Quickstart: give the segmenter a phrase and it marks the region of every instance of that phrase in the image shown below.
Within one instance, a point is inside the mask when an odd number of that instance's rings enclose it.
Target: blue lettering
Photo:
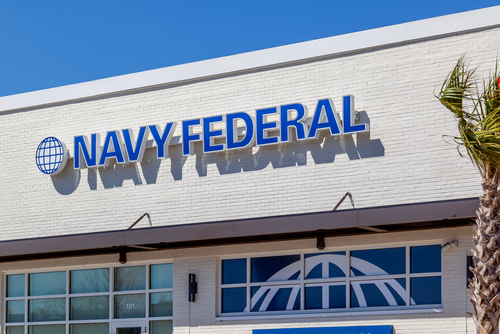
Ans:
[[[337,135],[342,133],[340,129],[340,121],[332,103],[330,99],[322,99],[324,100],[319,100],[317,105],[311,126],[309,131],[308,138],[318,138],[321,130],[329,129],[331,135]]]
[[[212,124],[218,122],[223,122],[223,116],[215,116],[213,117],[208,117],[203,119],[203,149],[204,153],[218,152],[224,150],[224,145],[222,144],[214,145],[214,138],[223,136],[223,130],[212,130]]]
[[[254,132],[254,124],[253,120],[251,116],[245,113],[235,113],[226,115],[227,139],[227,150],[236,149],[240,149],[248,147],[252,145],[255,139]],[[244,138],[240,141],[238,141],[238,131],[237,124],[235,124],[237,119],[243,120],[246,126],[246,132]]]
[[[240,112],[229,114],[182,121],[182,151],[184,156],[194,154],[194,143],[202,140],[203,152],[207,153],[246,148],[252,146],[255,142],[259,146],[291,142],[294,133],[297,140],[318,138],[321,132],[328,130],[331,135],[356,133],[369,131],[369,124],[356,124],[356,115],[353,95],[343,96],[343,122],[339,117],[331,100],[323,99],[318,101],[310,127],[306,105],[298,103],[284,105],[278,108],[274,107],[256,110],[256,115],[255,119],[247,113]],[[127,128],[120,131],[109,131],[106,136],[103,147],[100,147],[100,136],[92,133],[90,145],[88,138],[84,136],[74,136],[74,168],[95,167],[108,165],[110,159],[115,158],[118,164],[142,161],[150,132],[156,145],[158,159],[167,158],[177,122],[166,123],[164,131],[157,125],[141,126],[136,141],[133,130]],[[225,129],[214,130],[214,123],[221,123],[226,125]],[[193,133],[193,128],[201,125],[202,133]],[[267,121],[271,116],[279,116],[279,121]],[[245,127],[238,129],[238,124],[243,122]],[[216,139],[221,142],[215,144]]]
[[[122,130],[125,147],[125,152],[127,156],[129,162],[137,162],[142,160],[144,152],[146,145],[146,141],[148,133],[148,127],[141,127],[139,131],[137,142],[136,143],[134,139],[134,135],[132,129],[126,129]],[[133,143],[135,142],[135,149]]]
[[[74,137],[74,169],[78,169],[82,168],[82,160],[87,168],[97,167],[100,153],[100,134],[91,134],[91,154],[89,154],[88,147],[89,147],[88,138],[85,136],[78,136]]]
[[[164,131],[162,135],[160,134],[161,132],[160,126],[156,125],[150,125],[149,128],[154,140],[157,145],[157,159],[168,158],[168,148],[177,124],[175,121],[171,123],[167,123]]]
[[[291,141],[292,132],[292,128],[295,128],[297,140],[301,140],[306,139],[306,133],[305,135],[306,127],[305,120],[307,116],[305,107],[301,104],[291,104],[289,105],[281,106],[280,111],[280,126],[281,142],[285,143]],[[290,113],[294,109],[297,113],[297,117],[294,119],[289,119]]]
[[[352,133],[361,132],[365,132],[369,130],[369,124],[361,124],[355,125],[355,119],[354,98],[352,95],[348,95],[343,97],[343,131],[345,134]]]
[[[192,129],[189,127],[193,126],[201,124],[200,123],[200,119],[192,119],[194,120],[183,121],[182,124],[182,139],[183,155],[187,156],[193,153],[193,142],[195,141],[199,141],[200,139],[200,135],[198,134],[192,134]]]
[[[267,132],[272,129],[277,129],[277,122],[265,122],[268,115],[277,113],[277,107],[270,108],[257,110],[256,111],[256,140],[258,146],[274,144],[279,142],[278,137],[268,137]]]
[[[122,164],[126,163],[124,156],[122,152],[122,145],[120,135],[117,131],[111,131],[107,133],[104,144],[102,150],[99,162],[99,166],[107,166],[109,163],[108,159],[115,158],[118,164]]]

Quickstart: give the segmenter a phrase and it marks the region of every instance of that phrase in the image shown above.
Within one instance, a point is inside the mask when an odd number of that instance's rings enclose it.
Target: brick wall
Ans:
[[[145,212],[149,212],[154,226],[234,219],[331,210],[346,191],[352,192],[356,208],[472,197],[480,193],[479,178],[471,164],[458,156],[454,146],[445,142],[441,135],[455,133],[455,125],[452,117],[433,96],[459,57],[465,53],[474,66],[480,65],[479,76],[493,67],[500,45],[500,28],[349,54],[328,59],[199,81],[157,89],[0,114],[0,166],[1,240],[124,229]],[[73,136],[100,133],[103,141],[106,131],[157,124],[235,112],[252,112],[256,109],[297,102],[305,104],[312,113],[318,99],[330,97],[341,112],[341,97],[348,94],[355,95],[356,109],[361,111],[361,122],[370,122],[371,133],[340,137],[324,136],[317,140],[203,155],[199,144],[195,145],[196,155],[183,158],[180,145],[171,147],[171,158],[157,161],[154,149],[148,149],[142,163],[95,169],[72,170],[72,160],[61,174],[51,177],[42,174],[37,170],[34,158],[37,146],[46,136],[55,136],[72,146]],[[340,209],[351,208],[347,200]],[[145,219],[138,227],[148,226]]]

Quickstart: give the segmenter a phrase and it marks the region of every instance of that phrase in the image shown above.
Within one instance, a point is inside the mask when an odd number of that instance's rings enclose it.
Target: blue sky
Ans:
[[[370,1],[352,0],[346,1],[326,0],[105,0],[4,0],[0,2],[0,96],[4,96],[169,66],[332,36],[411,21],[498,5],[500,1],[482,0],[441,0],[403,1],[388,0]]]

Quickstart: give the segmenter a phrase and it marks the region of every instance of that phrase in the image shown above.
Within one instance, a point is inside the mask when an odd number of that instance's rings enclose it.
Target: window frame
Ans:
[[[108,323],[110,329],[113,323],[131,321],[135,320],[147,322],[148,330],[151,321],[155,321],[168,320],[173,321],[173,309],[172,316],[150,317],[150,294],[160,292],[169,292],[173,293],[174,288],[151,289],[150,275],[151,265],[166,264],[174,264],[174,260],[156,260],[158,261],[136,262],[131,262],[124,265],[118,265],[114,264],[90,266],[74,266],[45,268],[21,271],[19,270],[6,271],[2,272],[4,282],[3,293],[3,320],[4,332],[10,327],[23,326],[25,334],[29,334],[29,326],[48,325],[65,325],[65,333],[70,334],[70,325],[75,324],[83,324]],[[109,292],[103,292],[81,293],[70,294],[71,271],[80,270],[91,270],[93,269],[109,269]],[[108,319],[80,320],[70,320],[71,306],[70,299],[74,297],[91,297],[94,296],[108,296],[109,300],[109,310]],[[55,295],[29,296],[29,275],[39,273],[48,273],[51,272],[66,272],[66,293]],[[65,321],[55,321],[29,322],[29,301],[37,299],[52,299],[55,298],[65,298],[66,306],[66,310]],[[119,291],[114,291],[115,268],[133,267],[136,266],[146,266],[146,289],[141,290]],[[115,295],[123,295],[126,294],[145,294],[145,318],[115,318]],[[7,275],[24,274],[24,279],[25,295],[22,297],[7,297]],[[14,300],[24,300],[24,322],[11,322],[7,323],[7,302]],[[172,271],[172,280],[174,275]]]
[[[377,245],[328,248],[321,250],[296,251],[256,253],[249,253],[238,255],[219,256],[218,263],[218,269],[217,314],[216,319],[244,318],[253,317],[264,318],[278,316],[292,316],[298,314],[314,316],[316,314],[328,314],[328,316],[345,316],[349,315],[397,313],[403,312],[408,313],[422,313],[427,311],[434,312],[441,312],[444,304],[443,259],[443,254],[441,250],[441,272],[410,273],[411,267],[410,259],[412,247],[441,245],[442,240],[433,240],[428,242],[412,243],[400,243]],[[405,278],[406,305],[398,306],[351,307],[351,300],[350,296],[351,282],[362,281],[370,281]],[[366,250],[386,249],[389,248],[405,248],[405,274],[369,276],[350,276],[351,251]],[[251,258],[284,256],[285,255],[300,255],[300,264],[301,272],[300,279],[287,281],[263,282],[251,282]],[[251,286],[291,286],[297,284],[300,288],[300,310],[273,311],[251,311]],[[338,283],[345,282],[346,292],[346,307],[334,309],[305,309],[305,287],[312,284],[331,283]],[[305,279],[305,254],[326,254],[335,252],[346,252],[346,272],[350,274],[344,277],[309,279]],[[411,279],[417,277],[441,277],[441,304],[411,305]],[[222,288],[246,287],[246,311],[226,313],[222,313]],[[222,284],[222,260],[246,259],[246,283]]]

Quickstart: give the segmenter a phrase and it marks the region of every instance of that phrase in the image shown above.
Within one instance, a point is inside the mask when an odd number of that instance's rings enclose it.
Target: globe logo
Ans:
[[[54,137],[47,137],[40,143],[37,149],[36,154],[36,163],[39,170],[43,173],[49,175],[55,175],[64,169],[67,159],[67,151],[66,147],[64,143],[58,139]]]

